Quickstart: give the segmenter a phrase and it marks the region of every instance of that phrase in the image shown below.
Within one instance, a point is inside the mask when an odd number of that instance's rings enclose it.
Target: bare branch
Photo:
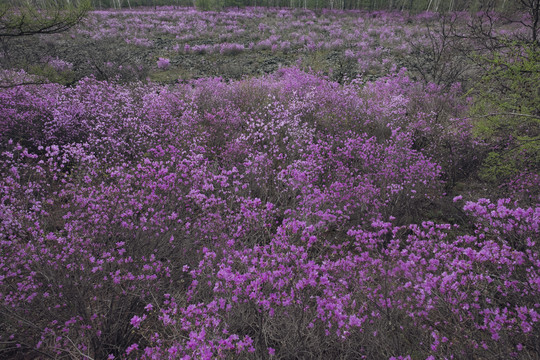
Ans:
[[[13,7],[6,5],[0,6],[0,38],[4,38],[27,36],[37,34],[52,34],[66,31],[80,22],[86,15],[90,8],[90,4],[89,0],[85,0],[77,6],[55,7],[51,9],[39,9],[28,5],[17,7]]]

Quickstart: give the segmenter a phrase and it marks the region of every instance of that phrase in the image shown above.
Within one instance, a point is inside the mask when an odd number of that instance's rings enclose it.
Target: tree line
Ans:
[[[106,8],[120,8],[144,6],[191,6],[204,7],[208,5],[215,9],[230,7],[244,7],[251,6],[320,9],[352,10],[352,9],[369,11],[382,10],[413,11],[413,12],[430,11],[440,12],[449,11],[483,11],[487,10],[510,11],[522,7],[523,3],[539,3],[539,0],[91,0],[93,7],[101,9]]]
[[[492,11],[510,12],[521,11],[527,13],[530,17],[533,23],[526,26],[533,27],[532,32],[536,35],[537,31],[540,26],[540,0],[0,0],[0,39],[2,38],[39,33],[53,33],[65,31],[79,22],[90,9],[109,9],[130,8],[142,6],[177,6],[181,7],[194,6],[202,10],[218,10],[229,7],[245,7],[249,6],[315,9],[354,10],[365,10],[369,11],[382,10],[418,12],[427,11],[441,12],[462,11]]]
[[[72,7],[78,7],[82,4],[89,5],[94,9],[121,8],[130,8],[142,6],[150,6],[154,7],[161,6],[194,6],[205,9],[219,9],[229,7],[246,7],[250,6],[319,9],[352,10],[351,9],[373,11],[377,10],[408,11],[416,12],[427,11],[443,12],[448,11],[484,11],[488,10],[505,11],[512,11],[523,7],[539,9],[540,0],[2,0],[0,6],[0,14],[3,9],[17,7],[35,8],[44,9]]]

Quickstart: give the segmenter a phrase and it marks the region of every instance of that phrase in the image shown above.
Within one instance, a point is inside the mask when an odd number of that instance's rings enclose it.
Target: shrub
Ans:
[[[166,69],[168,68],[170,63],[170,59],[166,58],[159,58],[157,62],[157,67],[160,69]]]
[[[538,141],[540,134],[540,113],[537,106],[540,101],[540,94],[537,90],[537,85],[540,81],[540,52],[537,46],[518,43],[512,43],[500,53],[493,53],[491,58],[485,60],[490,64],[490,68],[483,79],[480,90],[477,94],[475,131],[480,137],[489,138],[494,150],[484,162],[481,174],[485,180],[500,184],[524,169],[534,172],[540,171],[540,145]]]
[[[129,85],[87,78],[70,87],[50,84],[0,89],[1,136],[0,169],[0,291],[0,355],[4,357],[179,358],[223,358],[306,357],[335,358],[444,357],[483,358],[496,353],[505,358],[538,356],[540,273],[538,265],[539,207],[522,207],[512,199],[468,201],[463,205],[464,227],[429,221],[425,211],[442,196],[442,168],[430,153],[431,147],[415,145],[414,120],[424,110],[447,106],[446,111],[461,111],[453,106],[451,94],[433,86],[429,96],[402,71],[373,82],[342,85],[292,67],[260,79],[226,82],[219,78],[195,80],[172,87],[141,83]],[[536,181],[532,176],[526,183],[513,185],[523,199],[527,185]],[[422,128],[419,132],[434,138],[439,129]],[[441,128],[451,134],[453,122],[445,118]]]

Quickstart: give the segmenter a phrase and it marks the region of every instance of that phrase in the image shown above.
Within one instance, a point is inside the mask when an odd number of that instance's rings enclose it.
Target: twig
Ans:
[[[540,116],[533,115],[520,113],[511,112],[509,113],[492,113],[484,115],[472,116],[470,117],[473,118],[481,118],[495,116],[519,116],[532,118],[536,119],[540,119]]]
[[[93,358],[83,353],[71,339],[67,336],[66,335],[66,339],[72,344],[79,354],[88,359],[93,360],[94,360]]]
[[[47,83],[45,82],[24,82],[22,83],[13,84],[7,85],[0,85],[0,89],[8,89],[21,86],[34,85],[42,85]]]

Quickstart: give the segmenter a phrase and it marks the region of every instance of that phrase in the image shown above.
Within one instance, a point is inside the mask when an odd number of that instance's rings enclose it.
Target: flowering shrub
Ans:
[[[170,59],[166,58],[159,58],[157,62],[157,67],[160,69],[166,69],[168,68],[170,63]]]
[[[368,358],[377,357],[386,352],[399,354],[407,342],[414,339],[414,351],[429,356],[483,357],[492,352],[518,357],[526,349],[534,349],[540,317],[536,298],[540,289],[540,274],[537,263],[538,246],[533,239],[538,236],[538,217],[540,209],[506,208],[507,200],[501,200],[497,206],[481,198],[477,203],[471,202],[464,207],[480,222],[474,235],[455,235],[456,228],[449,225],[424,222],[420,225],[397,227],[388,222],[374,222],[371,230],[349,230],[346,243],[339,244],[304,223],[292,222],[282,227],[268,245],[233,250],[229,247],[213,252],[207,249],[197,268],[190,271],[193,278],[187,297],[189,305],[181,306],[175,300],[165,299],[156,316],[163,326],[162,333],[154,335],[154,346],[147,351],[151,354],[164,354],[173,351],[181,356],[195,352],[204,357],[222,357],[228,352],[256,353],[262,357],[270,349],[278,348],[282,352],[304,352],[314,356],[326,354],[339,354],[344,343],[361,356]],[[161,334],[167,333],[167,328],[176,329],[186,340],[167,341]],[[504,240],[504,235],[512,232],[524,243],[520,250]],[[496,215],[485,214],[486,206],[497,211]],[[236,343],[247,330],[252,336]],[[208,293],[214,294],[210,301],[201,303]],[[168,314],[182,314],[175,320]],[[149,327],[145,330],[149,334],[156,329]],[[492,228],[483,227],[488,222]]]
[[[65,71],[70,70],[73,68],[73,64],[58,58],[50,58],[46,59],[48,64],[53,67],[56,71]]]
[[[240,44],[233,44],[225,43],[220,45],[220,51],[219,49],[220,54],[225,55],[235,55],[240,53],[244,51],[244,45]]]
[[[453,199],[465,218],[459,225],[434,222],[426,216],[435,202],[444,200],[443,189],[453,167],[448,154],[474,163],[473,150],[482,146],[472,141],[457,86],[450,89],[414,82],[403,69],[371,82],[341,85],[295,68],[285,68],[267,77],[227,83],[218,78],[202,79],[169,87],[147,84],[121,84],[87,78],[68,88],[55,84],[0,88],[0,320],[0,353],[3,357],[134,358],[250,358],[287,357],[326,358],[441,358],[538,357],[540,317],[539,208],[527,186],[537,178],[519,183],[519,199]]]

